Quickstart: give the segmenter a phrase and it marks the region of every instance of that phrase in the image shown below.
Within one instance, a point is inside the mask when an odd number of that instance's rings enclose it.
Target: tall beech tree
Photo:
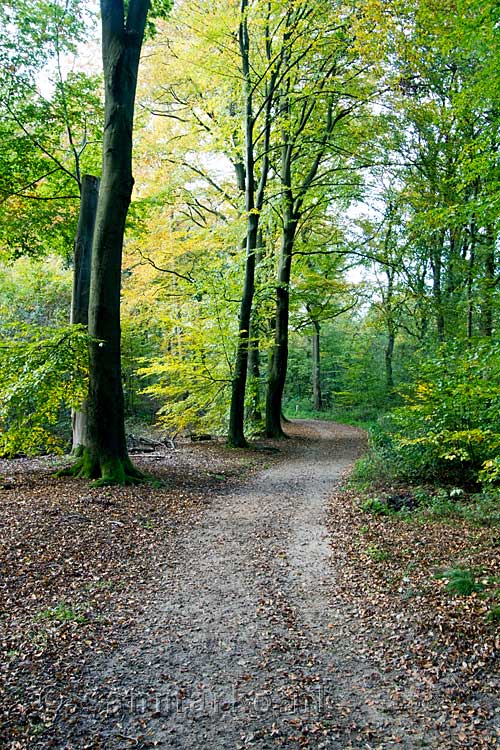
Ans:
[[[335,134],[343,129],[344,123],[364,102],[357,81],[363,74],[350,50],[351,41],[347,32],[346,19],[328,12],[307,0],[294,4],[287,18],[287,32],[293,43],[288,44],[286,74],[280,82],[278,110],[280,139],[279,146],[280,159],[275,168],[281,184],[280,199],[281,241],[277,275],[274,338],[267,382],[265,432],[268,437],[279,438],[284,436],[281,424],[283,394],[287,372],[290,293],[293,251],[298,232],[307,224],[309,214],[314,211],[317,203],[322,204],[325,196],[347,165],[345,155],[352,146],[352,140],[346,150],[345,131],[334,141]],[[355,166],[352,162],[346,169],[354,173]],[[319,30],[325,35],[323,41],[318,38]]]
[[[105,92],[105,114],[102,171],[93,243],[89,308],[89,353],[90,373],[87,406],[87,436],[82,458],[71,468],[71,473],[95,479],[102,484],[123,484],[138,481],[144,476],[132,464],[128,456],[124,423],[124,402],[121,372],[120,335],[120,300],[122,252],[125,224],[133,187],[132,164],[132,141],[134,110],[139,62],[150,5],[149,0],[130,0],[126,9],[123,0],[101,0],[102,30],[102,51]]]
[[[343,191],[332,177],[346,168],[352,185],[355,160],[345,168],[345,138],[339,135],[344,118],[359,106],[358,72],[345,55],[350,39],[341,13],[333,15],[308,0],[292,3],[239,0],[231,3],[199,4],[180,8],[172,20],[170,74],[166,84],[160,84],[157,102],[146,101],[146,107],[170,120],[170,134],[159,141],[172,144],[173,152],[167,158],[186,170],[189,191],[193,192],[193,179],[202,195],[208,184],[240,211],[245,224],[245,259],[238,318],[237,347],[231,379],[228,444],[246,446],[244,419],[252,415],[247,390],[249,363],[252,368],[252,394],[259,389],[259,368],[255,366],[259,338],[267,347],[269,310],[263,316],[256,306],[269,301],[269,275],[277,264],[280,226],[286,225],[287,242],[281,282],[277,283],[279,298],[288,294],[292,248],[297,230],[306,227],[318,206],[324,208]],[[236,172],[236,185],[231,186],[214,173],[215,157],[223,153]],[[285,187],[289,176],[296,215],[284,218]],[[286,358],[282,345],[274,361],[280,380],[286,372]],[[333,154],[330,129],[335,130],[337,151]],[[288,328],[280,312],[279,336]],[[193,204],[199,220],[202,203],[199,198]],[[214,14],[203,26],[201,22],[210,11]],[[265,245],[259,237],[264,228]],[[210,159],[204,159],[203,151],[210,153]],[[255,300],[255,290],[264,290]],[[256,269],[257,257],[264,259]],[[279,310],[288,310],[288,301]],[[214,74],[208,79],[206,68]]]
[[[234,447],[243,447],[247,445],[244,432],[245,403],[252,310],[255,285],[255,267],[259,236],[259,222],[263,207],[269,172],[269,152],[271,136],[271,122],[276,84],[280,71],[286,37],[285,35],[278,59],[273,60],[272,38],[270,29],[271,17],[271,3],[267,4],[264,32],[265,68],[267,73],[254,80],[255,68],[252,62],[248,17],[248,0],[241,0],[241,17],[238,36],[244,94],[245,208],[247,220],[245,273],[239,315],[239,337],[233,376],[228,435],[228,444]],[[262,89],[260,106],[254,107],[255,90],[258,86]],[[263,120],[260,133],[256,132],[259,121],[258,111],[263,112]],[[256,175],[256,155],[261,159],[260,176]],[[261,142],[261,148],[257,149],[257,141]]]

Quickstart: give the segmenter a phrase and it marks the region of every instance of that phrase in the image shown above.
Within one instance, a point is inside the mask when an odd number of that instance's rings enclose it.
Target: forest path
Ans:
[[[329,537],[325,524],[328,498],[337,482],[364,448],[364,432],[353,427],[313,421],[289,425],[290,433],[300,436],[285,459],[259,472],[236,491],[219,497],[180,541],[175,561],[163,578],[134,635],[117,649],[111,661],[89,664],[85,678],[85,700],[80,693],[78,732],[93,738],[86,747],[121,748],[152,747],[224,750],[228,748],[378,748],[436,746],[391,700],[392,675],[382,675],[363,653],[363,636],[345,613],[333,604],[329,594],[335,587],[335,572],[330,563]]]

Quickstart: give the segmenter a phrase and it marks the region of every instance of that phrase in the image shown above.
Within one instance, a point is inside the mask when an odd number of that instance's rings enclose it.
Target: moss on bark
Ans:
[[[248,443],[241,433],[234,436],[233,435],[229,435],[226,443],[228,447],[233,448],[246,448],[250,447]]]
[[[56,477],[71,476],[79,478],[94,479],[93,486],[97,487],[102,486],[122,485],[123,486],[137,484],[145,480],[147,476],[133,465],[128,456],[121,458],[100,458],[87,449],[84,449],[81,457],[72,465],[63,469],[56,473]]]

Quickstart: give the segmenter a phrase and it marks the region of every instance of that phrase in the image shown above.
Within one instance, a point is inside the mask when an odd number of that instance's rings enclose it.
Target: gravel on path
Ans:
[[[87,665],[79,695],[69,696],[64,715],[74,714],[73,727],[64,729],[64,744],[54,734],[51,746],[68,748],[104,748],[111,750],[152,747],[197,749],[288,748],[399,748],[438,747],[436,736],[393,702],[390,691],[399,676],[382,675],[363,653],[362,634],[350,635],[355,630],[347,612],[340,611],[330,595],[335,586],[335,569],[331,567],[329,538],[325,523],[328,495],[364,449],[366,436],[360,429],[323,422],[295,422],[289,429],[295,439],[284,460],[264,468],[236,491],[218,496],[179,542],[175,562],[162,573],[160,585],[150,592],[143,616],[109,660],[98,657]],[[412,698],[412,685],[398,685],[398,689]]]

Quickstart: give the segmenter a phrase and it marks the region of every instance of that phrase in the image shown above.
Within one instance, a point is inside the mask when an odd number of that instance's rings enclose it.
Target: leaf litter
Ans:
[[[361,431],[325,423],[301,423],[290,428],[294,436],[275,453],[229,451],[219,444],[187,445],[141,463],[159,482],[132,488],[91,489],[86,482],[53,478],[48,459],[2,462],[6,488],[0,491],[0,516],[4,532],[0,556],[1,723],[0,740],[10,750],[53,748],[123,749],[132,747],[303,748],[489,748],[498,746],[498,630],[484,617],[482,597],[452,597],[433,573],[460,560],[492,572],[498,562],[491,530],[439,524],[413,525],[363,513],[358,495],[347,489],[331,490],[364,446]]]

